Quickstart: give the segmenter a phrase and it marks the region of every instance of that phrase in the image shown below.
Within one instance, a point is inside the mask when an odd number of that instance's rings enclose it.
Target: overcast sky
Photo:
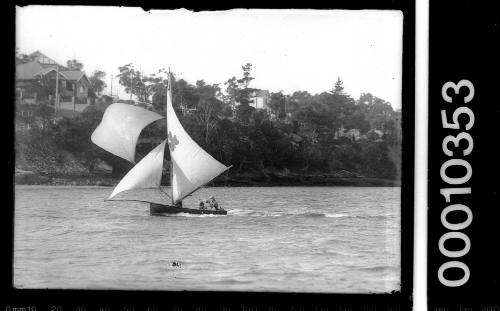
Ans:
[[[118,75],[118,66],[132,63],[146,74],[154,73],[161,68],[170,68],[177,76],[193,84],[200,78],[211,84],[220,83],[225,90],[223,83],[233,76],[242,77],[241,66],[248,62],[252,63],[254,80],[250,86],[276,92],[281,90],[287,94],[303,89],[313,94],[331,90],[338,76],[344,83],[345,90],[357,99],[361,93],[369,92],[390,102],[395,109],[401,108],[402,62],[402,30],[403,16],[400,11],[385,11],[367,10],[357,11],[335,10],[330,11],[300,10],[241,10],[193,13],[185,10],[145,12],[139,8],[64,6],[29,6],[17,9],[16,24],[16,45],[20,52],[28,54],[38,50],[64,65],[66,60],[75,58],[84,64],[84,69],[89,76],[96,69],[107,72],[106,81],[109,89],[111,75]],[[118,79],[113,82],[113,94],[117,91]],[[123,98],[128,98],[121,87],[118,94]]]

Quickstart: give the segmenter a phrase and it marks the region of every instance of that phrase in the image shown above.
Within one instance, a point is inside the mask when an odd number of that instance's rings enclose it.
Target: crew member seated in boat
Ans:
[[[213,203],[211,199],[208,199],[204,202],[208,204],[210,209],[214,209],[214,207]]]
[[[183,206],[182,205],[182,201],[181,201],[175,204],[176,209],[177,208],[182,208]]]
[[[212,195],[209,200],[210,202],[210,206],[216,210],[220,210],[219,205],[218,207],[218,202],[216,200]]]
[[[204,210],[206,209],[204,202],[201,200],[200,199],[199,205],[199,209]]]

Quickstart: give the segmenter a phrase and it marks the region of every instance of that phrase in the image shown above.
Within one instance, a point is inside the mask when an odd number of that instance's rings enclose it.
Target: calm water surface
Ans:
[[[16,186],[15,200],[14,283],[17,288],[189,290],[308,292],[387,292],[400,289],[400,187],[273,187],[205,188],[184,202],[184,207],[195,206],[197,199],[214,195],[228,212],[227,216],[199,215],[185,215],[165,217],[150,216],[148,204],[129,202],[104,202],[113,189],[105,187],[74,187]],[[173,265],[173,261],[180,263],[180,267]]]

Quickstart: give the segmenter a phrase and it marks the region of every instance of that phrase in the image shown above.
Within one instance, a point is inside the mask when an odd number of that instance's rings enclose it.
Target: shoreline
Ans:
[[[305,187],[310,186],[332,186],[355,187],[400,187],[402,183],[398,180],[391,180],[379,178],[363,177],[336,177],[329,174],[288,175],[286,176],[273,174],[269,174],[265,176],[250,175],[227,178],[219,178],[206,185],[209,187],[272,187],[301,186]],[[59,175],[59,176],[30,173],[28,174],[16,174],[14,180],[15,185],[65,186],[83,186],[112,187],[116,186],[121,178],[106,177],[102,176],[77,176]]]

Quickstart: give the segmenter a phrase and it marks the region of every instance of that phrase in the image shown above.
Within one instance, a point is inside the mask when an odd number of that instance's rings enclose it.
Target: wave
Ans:
[[[389,215],[352,215],[345,213],[332,213],[310,212],[294,212],[272,211],[262,211],[238,209],[232,209],[228,211],[227,216],[237,216],[260,217],[298,217],[321,218],[348,218],[371,219],[385,219],[391,216]],[[201,214],[180,213],[176,214],[167,214],[164,216],[173,217],[195,217],[199,218],[212,217],[224,217],[227,215]]]
[[[298,212],[292,213],[288,212],[275,212],[271,211],[267,212],[260,211],[248,210],[235,209],[228,211],[228,215],[239,216],[265,217],[280,217],[284,216],[307,217],[317,218],[326,217],[330,218],[353,217],[357,216],[352,216],[348,214],[338,213],[331,213],[309,212]]]
[[[369,216],[355,216],[356,218],[365,219],[380,219],[382,220],[392,216],[388,215],[371,215]]]
[[[390,216],[384,215],[364,216],[357,215],[353,215],[342,213],[302,213],[300,214],[296,214],[294,215],[309,217],[317,217],[338,218],[345,218],[345,217],[349,218],[370,219],[385,219]]]
[[[242,216],[249,215],[257,212],[253,211],[255,210],[251,210],[235,209],[230,209],[232,210],[228,210],[228,215],[233,215]]]
[[[54,236],[59,236],[68,234],[74,231],[72,230],[74,229],[70,228],[68,229],[58,233],[54,234]]]
[[[311,212],[307,212],[305,213],[289,214],[290,215],[298,216],[309,217],[314,217],[312,218],[319,217],[325,217],[326,215],[327,214]]]
[[[198,218],[213,217],[222,217],[226,215],[208,214],[200,214],[182,213],[177,213],[175,214],[166,214],[163,216],[170,217],[194,217]]]
[[[399,271],[398,267],[393,266],[389,266],[383,265],[385,266],[378,266],[361,268],[357,269],[360,270],[368,272],[395,272]]]
[[[350,215],[346,214],[342,214],[338,213],[340,214],[325,214],[325,217],[334,218],[349,217],[351,217]],[[352,217],[356,217],[357,216],[352,216]]]

